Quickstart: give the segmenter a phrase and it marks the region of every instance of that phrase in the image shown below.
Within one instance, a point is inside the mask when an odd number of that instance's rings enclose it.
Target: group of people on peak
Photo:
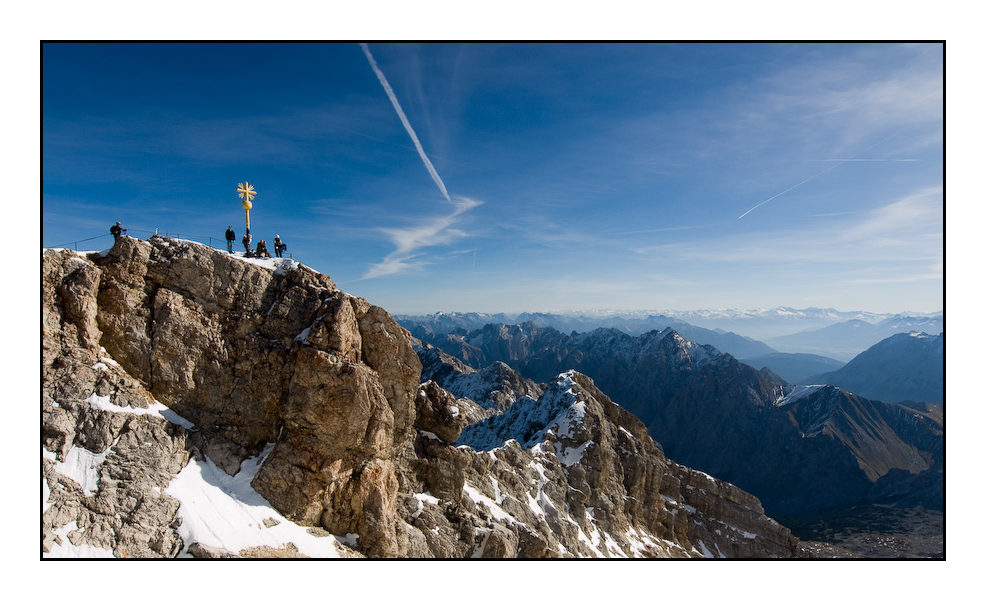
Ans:
[[[244,244],[245,256],[250,257],[271,257],[266,245],[266,240],[260,240],[253,251],[251,248],[252,236],[248,228],[240,241]],[[227,243],[227,249],[229,253],[233,253],[233,243],[236,237],[235,232],[230,224],[226,231],[225,236]],[[287,247],[281,240],[279,236],[275,235],[273,242],[276,257],[281,258]]]
[[[251,249],[252,236],[248,228],[241,240],[244,246],[246,257],[271,257],[270,253],[267,248],[265,240],[260,240],[257,244],[255,249]],[[276,257],[281,258],[287,247],[281,240],[278,234],[273,239],[274,250]],[[230,224],[225,233],[225,238],[227,242],[227,249],[229,253],[233,253],[233,243],[236,237],[233,229]],[[121,227],[121,222],[118,221],[110,227],[110,231],[114,238],[114,244],[127,229]]]

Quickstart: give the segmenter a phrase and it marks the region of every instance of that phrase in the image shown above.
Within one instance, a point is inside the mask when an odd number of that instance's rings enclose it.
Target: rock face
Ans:
[[[478,541],[470,548],[448,549],[436,547],[431,551],[487,557],[555,557],[575,555],[582,557],[790,557],[797,553],[798,542],[788,530],[765,516],[758,499],[734,486],[668,460],[647,433],[644,424],[609,399],[585,375],[567,371],[549,384],[540,398],[520,397],[505,411],[465,428],[455,448],[442,448],[430,439],[421,439],[422,453],[449,452],[461,456],[463,480],[449,498],[449,487],[433,487],[419,495],[412,522],[425,521],[424,532],[458,530],[461,539]],[[453,493],[460,486],[461,496]]]
[[[132,377],[100,347],[101,334],[96,321],[101,273],[93,264],[70,253],[48,251],[43,257],[42,285],[43,293],[42,425],[43,487],[42,548],[46,553],[57,545],[71,545],[92,556],[173,557],[183,545],[172,523],[179,503],[161,491],[188,461],[187,430],[160,417],[162,409],[142,383]]]
[[[798,544],[786,529],[765,517],[757,499],[733,486],[667,460],[641,424],[576,372],[561,375],[545,391],[501,364],[480,372],[447,369],[441,381],[458,382],[474,396],[446,391],[435,378],[420,385],[422,367],[409,334],[382,309],[338,290],[330,278],[287,259],[246,259],[188,242],[153,236],[148,242],[123,237],[107,252],[86,254],[49,250],[43,256],[43,550],[69,545],[96,555],[171,557],[183,552],[198,556],[299,556],[299,547],[291,543],[220,548],[208,542],[186,540],[188,510],[170,493],[191,465],[217,466],[231,477],[250,464],[249,486],[290,522],[337,537],[367,556],[465,557],[636,556],[791,556]],[[268,516],[252,527],[275,529],[283,519]],[[227,478],[214,466],[214,481]]]
[[[143,403],[159,401],[197,426],[199,448],[228,473],[235,473],[244,458],[259,453],[268,442],[278,443],[254,480],[254,487],[286,516],[299,523],[322,526],[335,533],[357,535],[369,554],[402,555],[408,536],[396,525],[396,455],[410,443],[420,368],[408,336],[384,310],[337,290],[331,279],[291,261],[268,261],[269,267],[199,245],[156,236],[147,242],[124,237],[104,256],[93,254],[83,258],[67,251],[45,253],[43,278],[45,297],[45,399],[59,404],[84,400],[101,384],[93,381],[101,347],[120,364],[127,396],[104,383],[99,391],[119,403],[143,395]],[[60,454],[71,441],[72,426],[57,409],[50,422],[60,424],[61,451],[50,441],[45,449]],[[92,442],[91,452],[104,452],[99,442]]]

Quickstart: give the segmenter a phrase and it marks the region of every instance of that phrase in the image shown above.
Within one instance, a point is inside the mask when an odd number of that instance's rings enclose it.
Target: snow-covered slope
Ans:
[[[515,440],[525,448],[530,448],[545,441],[545,434],[550,431],[557,437],[564,440],[572,440],[573,429],[580,428],[585,415],[585,407],[572,391],[574,372],[565,372],[549,385],[541,397],[537,399],[526,396],[519,398],[502,413],[494,415],[464,429],[456,444],[466,445],[481,451],[503,446],[507,440]]]
[[[344,545],[355,542],[353,538],[331,536],[323,531],[297,525],[279,513],[251,487],[251,481],[274,445],[269,445],[260,456],[246,459],[235,476],[228,475],[207,457],[193,457],[164,487],[152,485],[149,495],[170,497],[179,503],[173,522],[180,541],[172,549],[180,557],[216,557],[229,556],[252,557],[341,557],[358,555]],[[101,558],[128,557],[127,548],[113,538],[101,537],[90,530],[92,525],[108,518],[97,511],[101,504],[119,502],[121,482],[115,482],[103,466],[109,456],[121,463],[133,461],[132,452],[156,445],[152,436],[143,441],[137,449],[119,446],[120,437],[98,455],[82,446],[72,446],[62,460],[42,446],[45,471],[52,470],[65,478],[42,477],[42,513],[46,514],[56,500],[63,505],[82,494],[80,513],[74,520],[51,530],[41,555],[47,558]],[[191,431],[193,425],[158,403],[147,410],[115,405],[106,396],[84,400],[89,407],[74,407],[86,414],[88,420],[107,419],[102,413],[128,414],[150,422],[165,419]],[[124,517],[117,514],[111,518],[111,530],[125,530]],[[87,512],[88,497],[97,505]],[[80,520],[90,528],[84,530],[79,527]],[[73,538],[90,542],[73,543]],[[130,556],[144,556],[139,550]],[[132,430],[140,429],[131,421]]]
[[[295,524],[276,511],[250,484],[261,466],[275,445],[269,444],[259,456],[249,458],[242,463],[239,471],[232,477],[218,467],[207,457],[200,459],[193,458],[169,483],[164,492],[178,500],[180,504],[176,517],[181,520],[177,530],[183,541],[183,548],[179,556],[186,554],[193,544],[206,551],[221,554],[223,550],[239,556],[292,555],[293,550],[301,557],[328,558],[346,556],[341,550],[343,543],[353,544],[356,539],[354,534],[349,537],[333,537],[319,529],[308,528]]]

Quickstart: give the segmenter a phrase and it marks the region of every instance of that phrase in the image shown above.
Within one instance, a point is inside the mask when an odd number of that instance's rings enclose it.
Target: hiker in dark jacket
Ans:
[[[271,257],[271,256],[266,246],[266,242],[263,239],[258,242],[256,249],[256,255],[259,257]]]
[[[114,236],[114,244],[120,237],[122,232],[128,231],[124,228],[121,228],[121,222],[117,221],[110,229],[111,234]]]
[[[227,242],[227,248],[229,253],[233,253],[233,243],[235,240],[235,233],[230,224],[225,233],[225,238]]]
[[[276,235],[273,241],[274,245],[275,253],[276,257],[281,258],[283,251],[286,247],[282,242],[278,235]]]
[[[244,235],[241,240],[243,244],[245,249],[245,253],[249,256],[251,256],[250,244],[252,237],[248,231]]]

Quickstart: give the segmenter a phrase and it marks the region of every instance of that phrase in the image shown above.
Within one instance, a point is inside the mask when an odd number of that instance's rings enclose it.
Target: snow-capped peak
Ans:
[[[797,385],[789,392],[776,400],[775,405],[779,407],[791,404],[827,386],[823,384],[817,385]]]
[[[682,336],[675,330],[669,328],[664,331],[668,333],[662,339],[662,341],[670,351],[675,352],[681,361],[691,363],[696,367],[700,367],[711,361],[716,357],[722,355],[712,347],[700,345]]]
[[[515,440],[525,448],[530,448],[545,441],[549,431],[556,439],[571,439],[583,429],[582,422],[586,413],[586,405],[573,390],[575,385],[573,370],[558,375],[538,400],[528,396],[520,397],[502,414],[494,415],[464,429],[456,444],[471,447],[479,451],[485,451],[504,446],[510,440]]]

